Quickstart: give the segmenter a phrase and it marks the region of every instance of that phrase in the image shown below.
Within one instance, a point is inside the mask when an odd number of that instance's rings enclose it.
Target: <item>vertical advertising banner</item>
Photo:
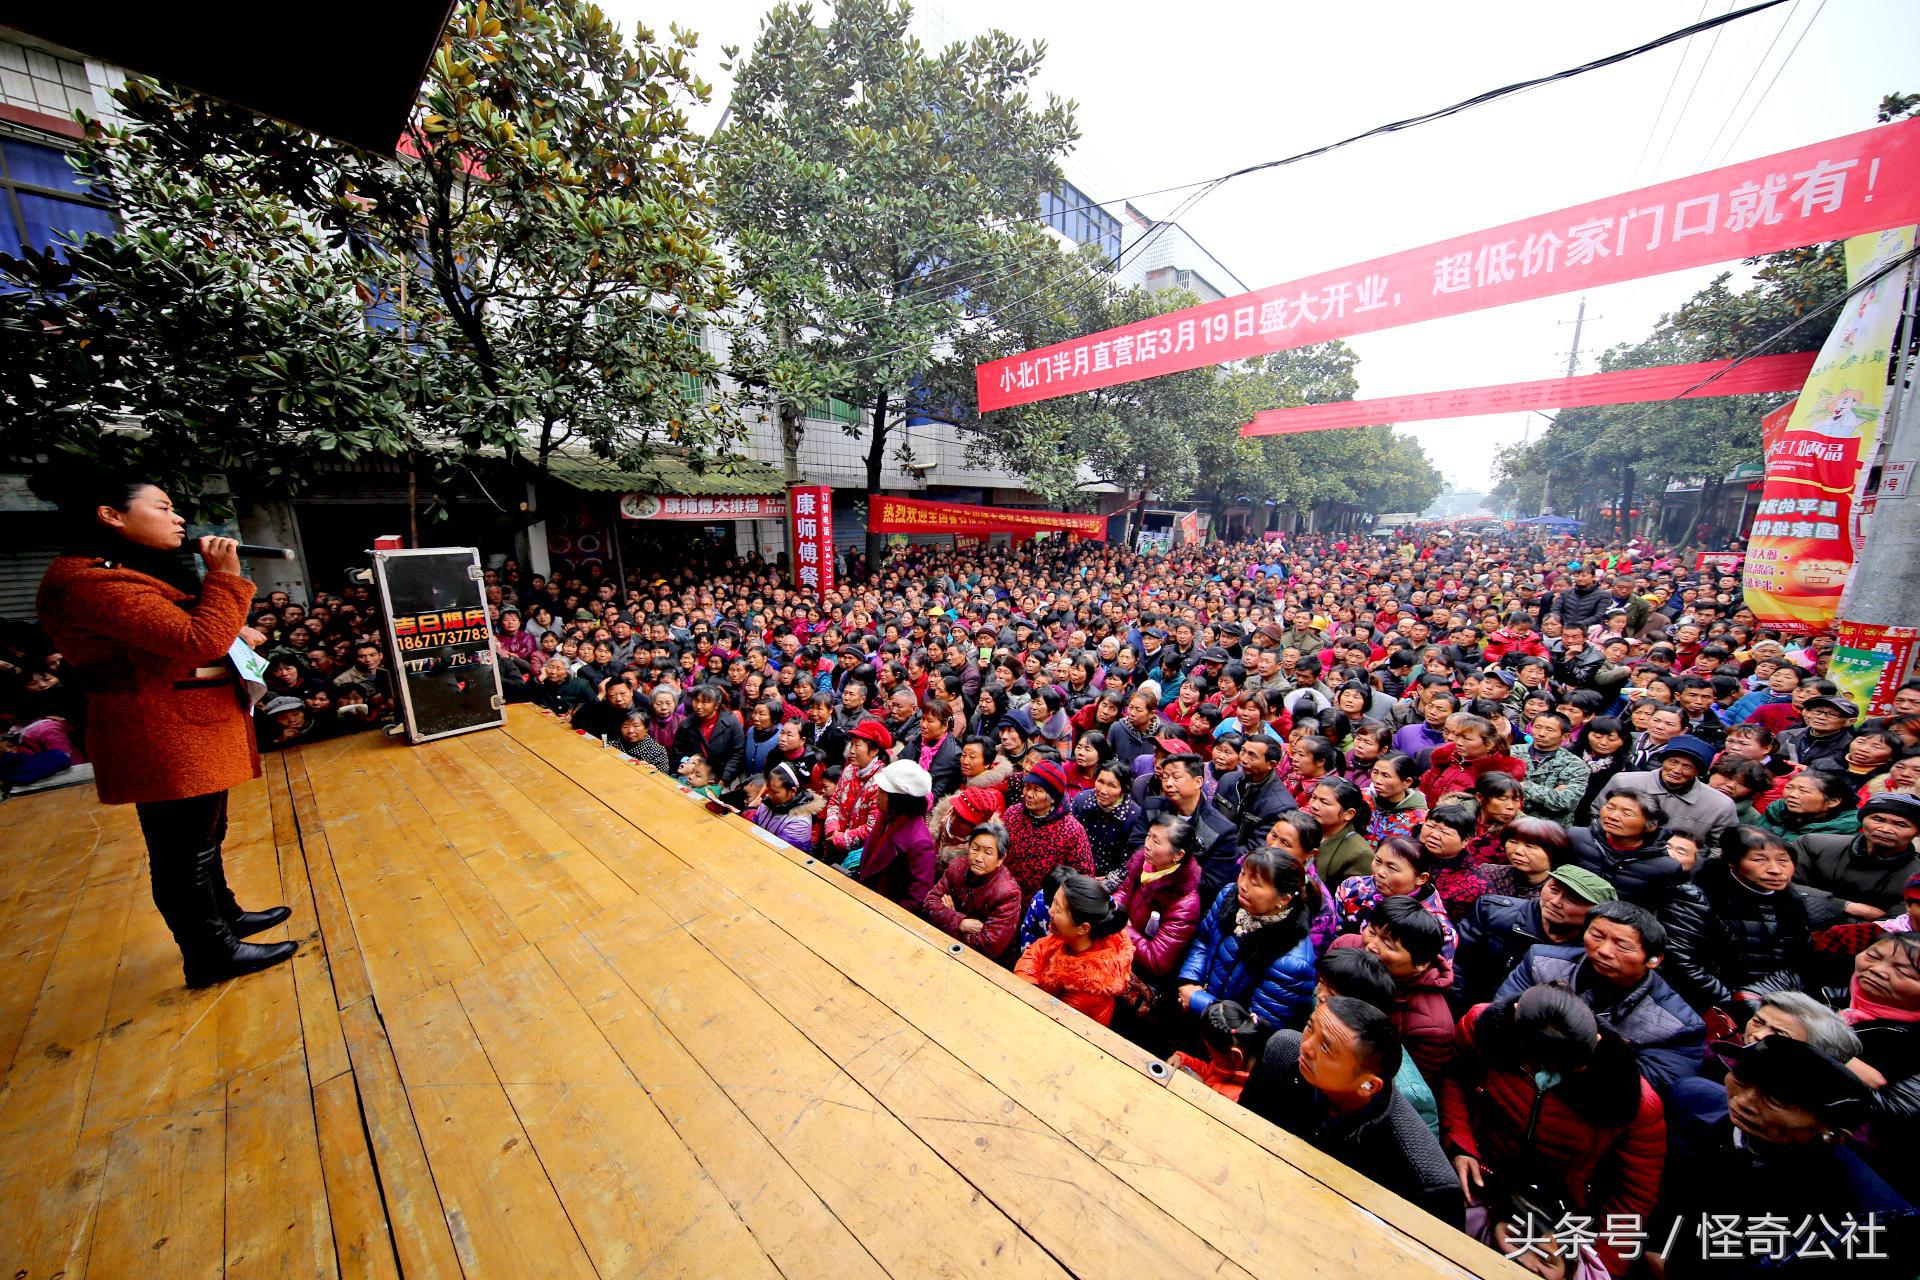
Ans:
[[[1838,686],[1842,694],[1861,708],[1863,717],[1884,716],[1891,712],[1894,693],[1911,665],[1916,643],[1920,643],[1920,628],[1866,624],[1842,620],[1836,627],[1836,646],[1829,660],[1828,675]]]
[[[830,488],[826,486],[792,486],[788,496],[789,528],[794,578],[804,596],[810,596],[816,603],[823,603],[827,594],[834,589],[834,546]]]
[[[1831,627],[1854,560],[1853,526],[1858,516],[1858,486],[1873,455],[1886,383],[1891,341],[1901,308],[1906,276],[1895,271],[1861,292],[1844,306],[1783,429],[1767,432],[1765,482],[1749,541],[1743,581],[1745,599],[1760,626],[1791,634],[1823,633]],[[1912,247],[1916,230],[1912,226],[1855,237],[1844,242],[1850,288]]]

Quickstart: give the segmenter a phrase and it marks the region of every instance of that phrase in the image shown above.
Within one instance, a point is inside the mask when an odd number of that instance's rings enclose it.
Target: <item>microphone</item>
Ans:
[[[295,558],[295,550],[288,548],[240,543],[236,548],[238,556],[245,558],[286,560],[290,561]]]

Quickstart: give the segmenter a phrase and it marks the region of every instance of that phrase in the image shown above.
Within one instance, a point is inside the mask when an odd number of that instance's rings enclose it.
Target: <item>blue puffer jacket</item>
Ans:
[[[1189,1006],[1194,1015],[1202,1014],[1214,1001],[1229,1000],[1241,1003],[1272,1028],[1297,1028],[1303,1026],[1313,1007],[1318,954],[1310,934],[1303,930],[1298,942],[1278,955],[1261,974],[1251,973],[1240,962],[1241,939],[1232,933],[1237,911],[1237,885],[1229,884],[1221,891],[1200,922],[1178,977],[1178,984],[1199,983],[1203,989],[1194,993]],[[1291,926],[1275,924],[1267,928],[1285,928]]]

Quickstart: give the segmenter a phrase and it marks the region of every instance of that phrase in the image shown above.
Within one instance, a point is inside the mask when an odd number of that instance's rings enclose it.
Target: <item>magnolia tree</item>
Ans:
[[[477,2],[454,15],[393,156],[375,156],[168,85],[135,79],[116,95],[125,123],[90,121],[74,163],[115,207],[121,232],[50,252],[0,258],[0,447],[14,457],[47,455],[79,465],[132,463],[194,495],[207,475],[223,471],[256,492],[296,491],[315,462],[377,454],[403,457],[431,478],[483,457],[524,461],[540,472],[563,446],[632,464],[664,445],[703,461],[734,440],[737,418],[713,389],[716,369],[702,342],[703,324],[733,301],[729,275],[719,254],[701,147],[685,112],[709,94],[688,63],[692,34],[622,33],[592,4],[554,0],[495,9]]]

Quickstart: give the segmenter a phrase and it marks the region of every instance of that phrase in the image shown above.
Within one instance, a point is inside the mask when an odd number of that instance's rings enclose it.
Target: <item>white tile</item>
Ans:
[[[58,60],[40,50],[27,48],[28,67],[33,75],[55,80],[59,80]]]
[[[8,41],[0,41],[0,67],[24,72],[27,68],[26,51],[21,45]]]
[[[8,100],[20,105],[37,106],[37,101],[30,77],[21,72],[8,68],[0,68],[0,90]]]

